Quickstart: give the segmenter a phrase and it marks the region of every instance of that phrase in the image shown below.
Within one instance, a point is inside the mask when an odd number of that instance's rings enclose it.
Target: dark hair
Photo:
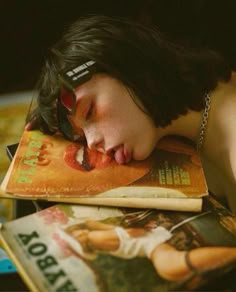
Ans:
[[[39,81],[39,90],[38,107],[34,114],[42,129],[47,132],[53,132],[57,127],[55,102],[60,90],[58,79],[58,73],[67,68],[91,60],[95,61],[97,66],[97,72],[104,72],[119,80],[130,90],[131,94],[139,99],[143,104],[149,115],[153,118],[155,125],[163,127],[169,124],[180,115],[185,115],[189,109],[199,111],[203,108],[205,94],[213,90],[219,81],[226,81],[230,79],[231,73],[230,69],[222,57],[215,52],[204,48],[195,49],[179,45],[170,41],[155,28],[145,26],[126,19],[114,18],[103,16],[88,16],[73,23],[51,50]]]

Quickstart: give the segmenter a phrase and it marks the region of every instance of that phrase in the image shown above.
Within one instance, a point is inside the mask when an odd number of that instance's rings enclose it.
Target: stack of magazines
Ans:
[[[161,140],[152,156],[145,161],[133,162],[127,165],[117,165],[112,158],[88,149],[83,145],[66,141],[59,136],[48,136],[36,131],[25,131],[1,187],[1,197],[24,202],[32,201],[37,208],[36,212],[1,225],[0,236],[3,247],[14,263],[26,286],[32,291],[172,291],[181,291],[211,288],[216,279],[221,279],[222,289],[231,289],[232,285],[227,277],[231,279],[236,267],[236,219],[230,211],[209,195],[200,159],[194,147],[186,141],[171,137]]]

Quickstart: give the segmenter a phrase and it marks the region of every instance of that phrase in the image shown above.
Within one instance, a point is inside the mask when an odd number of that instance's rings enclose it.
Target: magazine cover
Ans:
[[[19,272],[31,291],[154,291],[193,290],[230,272],[236,265],[236,219],[223,207],[208,196],[204,200],[204,209],[202,213],[173,212],[150,209],[121,209],[113,208],[64,204],[58,204],[49,208],[3,225],[0,234],[6,250],[15,262]]]
[[[174,138],[166,138],[161,141],[152,155],[147,159],[143,161],[132,161],[126,165],[118,165],[111,156],[89,149],[84,145],[67,141],[59,136],[47,136],[38,131],[25,131],[20,142],[17,152],[2,185],[2,190],[8,193],[24,197],[30,197],[54,200],[61,197],[65,201],[72,202],[72,198],[134,198],[179,198],[183,199],[187,198],[198,199],[207,194],[207,189],[204,175],[200,159],[194,147],[185,141]]]

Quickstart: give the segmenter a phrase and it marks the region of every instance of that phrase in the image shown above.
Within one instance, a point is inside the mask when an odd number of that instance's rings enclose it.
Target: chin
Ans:
[[[133,154],[133,159],[139,161],[145,160],[146,159],[151,155],[152,151],[140,152],[142,151],[138,152],[137,152]]]

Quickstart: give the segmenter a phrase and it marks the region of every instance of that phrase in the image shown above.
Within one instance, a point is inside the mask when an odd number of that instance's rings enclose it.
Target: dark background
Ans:
[[[0,0],[0,94],[13,91],[25,90],[33,88],[38,77],[43,60],[48,48],[55,42],[62,32],[64,27],[79,16],[98,13],[113,16],[117,15],[136,19],[145,23],[152,23],[157,25],[159,29],[173,38],[194,44],[202,45],[214,48],[218,50],[227,58],[234,68],[236,68],[236,28],[235,24],[236,20],[236,0],[230,0],[125,0],[116,1],[100,0],[9,0]]]

